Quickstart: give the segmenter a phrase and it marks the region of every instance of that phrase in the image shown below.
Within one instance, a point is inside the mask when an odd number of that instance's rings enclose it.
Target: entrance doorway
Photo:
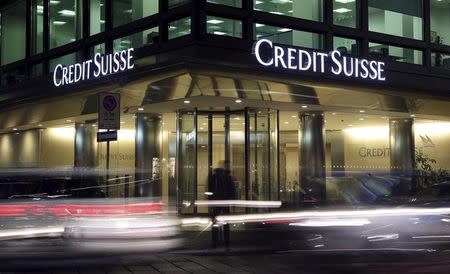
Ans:
[[[234,178],[237,192],[237,199],[246,200],[279,200],[278,129],[278,112],[270,109],[246,109],[235,111],[223,111],[215,112],[198,110],[181,112],[178,115],[178,182],[179,193],[178,200],[179,211],[186,214],[207,213],[209,209],[194,206],[195,200],[205,200],[209,198],[205,194],[208,190],[208,181],[220,161],[229,161],[231,166],[231,173]],[[239,212],[243,209],[234,209]]]

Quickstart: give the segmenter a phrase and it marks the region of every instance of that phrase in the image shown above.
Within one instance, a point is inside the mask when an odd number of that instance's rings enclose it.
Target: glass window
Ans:
[[[224,18],[219,17],[207,16],[207,33],[211,34],[236,37],[241,38],[242,38],[242,21]]]
[[[49,44],[51,49],[57,47],[73,42],[81,38],[82,34],[82,21],[81,10],[82,12],[81,0],[67,0],[63,1],[50,1],[49,10],[49,18],[50,22],[49,26],[50,30],[50,42]]]
[[[319,49],[323,49],[323,36],[317,33],[313,33],[309,32],[294,30],[288,28],[272,26],[259,23],[255,23],[254,26],[254,31],[255,39],[261,39],[263,38],[268,39],[276,43],[281,44],[298,46],[308,48]]]
[[[442,1],[436,0],[438,1],[431,1],[431,19],[430,17],[431,23],[431,42],[438,44],[450,45],[450,1]]]
[[[422,51],[412,49],[393,46],[375,43],[369,43],[369,51],[371,55],[375,57],[388,58],[393,61],[410,63],[415,64],[423,64],[422,58]]]
[[[169,23],[168,28],[168,39],[172,39],[183,36],[188,35],[191,33],[191,21],[190,16],[186,18],[180,19]]]
[[[408,38],[423,40],[422,0],[398,0],[394,1],[386,0],[369,0],[369,30],[376,32]]]
[[[432,58],[431,61],[433,67],[439,67],[447,69],[450,69],[450,54],[446,54],[435,52],[433,52],[431,58]]]
[[[43,12],[44,14],[43,7],[43,0],[34,0],[33,2],[32,17],[32,37],[31,48],[32,54],[37,54],[42,52],[43,50]]]
[[[242,8],[242,0],[208,0],[206,1],[211,3],[225,5],[240,8]]]
[[[255,10],[272,13],[273,14],[289,16],[299,18],[316,21],[322,21],[322,13],[323,5],[322,0],[304,0],[300,1],[282,0],[253,0],[254,8]]]
[[[113,23],[114,27],[129,23],[136,20],[158,13],[158,9],[159,9],[158,5],[159,1],[137,0],[112,0],[113,6]]]
[[[341,53],[357,55],[358,53],[358,44],[356,40],[355,39],[351,39],[339,37],[334,37],[333,40],[333,49],[336,50],[340,51]]]
[[[150,29],[140,32],[124,37],[114,40],[113,44],[115,53],[117,51],[119,51],[124,50],[130,48],[138,48],[144,45],[153,43],[155,37],[158,37],[158,27],[155,27]]]
[[[1,64],[3,65],[11,63],[19,60],[25,58],[26,52],[26,36],[26,0],[20,0],[14,2],[9,6],[1,10]]]
[[[49,61],[49,71],[52,72],[58,64],[62,64],[64,66],[69,66],[75,64],[80,58],[79,53],[75,52],[75,53],[68,54],[57,58],[55,58]]]
[[[173,8],[179,6],[180,6],[189,2],[191,1],[189,0],[168,0],[168,6],[169,8]]]
[[[106,50],[105,49],[105,44],[103,43],[101,44],[99,44],[94,46],[89,49],[89,56],[94,58],[95,54],[99,53],[101,54],[105,54]]]
[[[346,27],[350,27],[354,28],[357,27],[357,18],[358,6],[359,0],[333,0],[333,24]]]
[[[105,0],[90,0],[90,35],[94,35],[101,32],[105,31]]]
[[[32,65],[31,70],[31,78],[35,78],[42,77],[43,75],[43,69],[44,67],[42,63],[38,63],[40,64],[36,64]]]

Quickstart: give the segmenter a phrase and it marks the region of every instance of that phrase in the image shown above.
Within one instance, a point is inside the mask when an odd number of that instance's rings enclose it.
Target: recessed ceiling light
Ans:
[[[365,113],[365,110],[361,110],[358,112],[362,113]]]
[[[265,24],[257,23],[255,25],[256,29],[257,28],[265,26]]]
[[[72,120],[68,119],[67,118],[66,122],[72,122]]]
[[[241,99],[237,99],[236,98],[235,103],[242,103],[242,100]]]
[[[205,128],[201,127],[200,126],[200,130],[203,130]]]
[[[72,17],[74,17],[76,14],[76,12],[72,10],[67,10],[65,9],[58,12],[58,13],[63,16]]]
[[[355,0],[334,0],[337,2],[345,4],[355,2]]]
[[[303,105],[302,108],[308,108],[308,106],[307,105]]]
[[[276,30],[279,32],[285,32],[292,31],[292,29],[288,28],[283,28]]]
[[[293,118],[297,118],[297,116],[295,115],[290,116]]]
[[[413,114],[411,114],[410,117],[415,117],[415,115]]]
[[[17,128],[13,128],[14,131],[19,130]]]
[[[56,0],[50,0],[50,4],[55,5],[60,3],[60,1]]]
[[[290,123],[286,121],[285,123],[284,121],[284,124],[288,124]]]
[[[143,107],[139,107],[138,110],[139,111],[143,111],[145,109]]]
[[[336,115],[338,113],[333,112],[332,115]]]
[[[341,8],[333,10],[335,13],[341,13],[339,14],[351,12],[353,10],[346,8]]]
[[[184,100],[184,104],[190,104],[192,102],[189,100]]]
[[[363,121],[365,119],[363,118],[359,118],[360,121]]]
[[[263,3],[263,1],[261,1],[257,0],[256,2],[255,0],[255,5],[258,5]]]
[[[354,125],[350,124],[347,126],[351,127]]]
[[[53,24],[56,25],[63,25],[67,23],[68,22],[62,21],[53,21]]]
[[[125,124],[125,122],[123,121],[121,121],[120,124]]]
[[[222,20],[215,19],[214,19],[207,20],[208,23],[213,24],[219,24],[225,22]]]
[[[38,124],[38,127],[42,127],[43,125],[42,124]]]
[[[226,35],[227,33],[220,31],[214,31],[213,34],[218,35]]]

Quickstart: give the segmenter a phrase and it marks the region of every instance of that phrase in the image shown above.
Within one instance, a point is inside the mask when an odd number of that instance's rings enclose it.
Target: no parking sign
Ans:
[[[116,130],[120,130],[120,94],[116,93],[99,93],[99,101],[98,124],[98,129]]]

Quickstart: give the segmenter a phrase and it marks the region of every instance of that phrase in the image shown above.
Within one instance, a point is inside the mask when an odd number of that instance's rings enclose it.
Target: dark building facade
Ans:
[[[208,179],[219,161],[230,160],[239,198],[246,200],[280,200],[295,207],[305,196],[317,200],[337,201],[360,198],[349,196],[346,190],[362,180],[371,196],[389,194],[393,184],[404,193],[412,193],[416,152],[436,160],[436,168],[450,170],[450,0],[386,0],[151,0],[17,0],[2,2],[1,18],[0,161],[0,168],[105,168],[108,161],[118,178],[127,177],[129,182],[151,180],[152,185],[120,184],[108,188],[108,197],[161,195],[165,201],[176,201],[181,213],[203,213],[207,209],[193,206],[195,200],[206,199]],[[99,92],[120,93],[120,128],[117,141],[111,143],[108,157],[105,143],[97,143]]]

